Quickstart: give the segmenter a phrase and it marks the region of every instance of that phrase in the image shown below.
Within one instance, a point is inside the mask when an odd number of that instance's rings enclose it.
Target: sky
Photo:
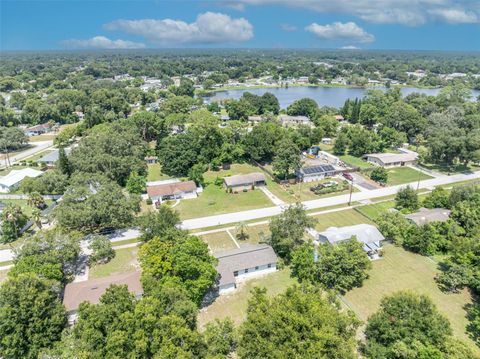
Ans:
[[[480,51],[480,0],[237,0],[154,0],[150,1],[128,0],[58,0],[52,1],[0,0],[0,50],[119,49],[168,48],[292,48],[426,50]]]

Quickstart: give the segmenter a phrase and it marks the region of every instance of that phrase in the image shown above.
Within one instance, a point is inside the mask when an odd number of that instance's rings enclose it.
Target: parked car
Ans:
[[[353,177],[350,173],[344,172],[343,175],[343,177],[347,179],[348,180],[353,181]]]

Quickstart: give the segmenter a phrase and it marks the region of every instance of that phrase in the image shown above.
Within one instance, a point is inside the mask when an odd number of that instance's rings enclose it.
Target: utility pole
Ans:
[[[350,189],[349,200],[348,204],[350,207],[351,203],[352,196],[353,190],[353,182],[354,180],[352,175],[352,179],[350,183]]]

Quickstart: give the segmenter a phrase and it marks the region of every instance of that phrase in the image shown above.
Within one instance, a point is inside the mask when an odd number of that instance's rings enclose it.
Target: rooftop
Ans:
[[[308,117],[304,116],[298,116],[284,115],[280,115],[280,121],[285,122],[310,122],[310,120]]]
[[[424,208],[420,208],[420,210],[414,213],[405,215],[405,219],[406,218],[412,221],[419,226],[422,225],[437,221],[438,222],[442,222],[447,221],[450,215],[451,211],[447,209],[439,208],[430,209]]]
[[[196,190],[196,185],[194,181],[187,181],[183,182],[168,183],[159,185],[147,186],[147,192],[149,197],[168,196],[183,192],[191,192]]]
[[[319,236],[326,238],[331,244],[335,244],[342,241],[347,240],[355,236],[357,240],[365,244],[377,242],[384,240],[385,238],[375,226],[367,224],[358,224],[360,225],[347,226],[338,228],[336,227],[330,227],[325,231],[319,233]]]
[[[75,282],[67,284],[64,294],[63,303],[67,311],[76,310],[82,302],[88,302],[94,304],[98,304],[101,296],[105,293],[106,289],[112,285],[127,285],[130,292],[131,292],[137,295],[142,295],[143,291],[140,280],[140,271],[134,271],[136,272],[123,273],[112,275],[108,277],[89,280],[81,282]]]
[[[1,177],[0,178],[0,184],[7,187],[10,187],[19,183],[24,179],[27,177],[31,177],[34,178],[43,175],[43,172],[41,171],[30,168],[23,168],[25,169],[15,170],[11,170],[10,173],[5,176]]]
[[[253,183],[265,181],[265,175],[261,173],[257,172],[247,174],[243,175],[237,175],[226,177],[223,178],[225,183],[228,187],[232,186],[245,185],[253,184]]]
[[[305,175],[320,174],[335,171],[335,168],[331,165],[318,165],[314,166],[304,167],[300,169],[300,172]]]
[[[214,255],[218,260],[217,270],[221,277],[220,280],[220,285],[231,283],[235,282],[233,272],[245,269],[277,262],[277,257],[272,247],[263,244],[261,245],[246,245],[237,249],[221,252]]]
[[[376,158],[380,160],[384,163],[389,163],[416,161],[417,157],[415,154],[411,153],[375,153],[373,154],[368,154],[364,156],[368,158],[370,157],[375,158]]]
[[[57,149],[47,154],[40,158],[37,162],[44,162],[48,163],[55,162],[59,159],[59,149]],[[68,156],[70,154],[71,150],[70,148],[65,148],[65,152]]]

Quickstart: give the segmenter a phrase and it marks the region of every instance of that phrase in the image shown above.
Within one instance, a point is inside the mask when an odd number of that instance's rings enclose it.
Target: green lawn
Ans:
[[[214,182],[217,177],[221,178],[234,175],[244,174],[248,174],[254,172],[258,172],[263,173],[261,169],[248,163],[241,163],[239,164],[232,164],[229,170],[224,170],[222,169],[218,171],[208,171],[204,173],[204,180],[207,182]]]
[[[367,205],[356,207],[355,210],[362,214],[366,217],[372,220],[374,220],[391,208],[394,208],[396,202],[392,201],[384,201],[386,202],[375,203]]]
[[[396,185],[413,182],[420,180],[432,179],[432,177],[414,169],[409,167],[394,167],[396,168],[391,168],[387,170],[388,174],[388,178],[387,185]]]
[[[372,168],[374,165],[361,159],[361,158],[350,155],[340,155],[342,156],[338,156],[342,161],[349,165],[354,167],[358,167],[362,169],[365,169]]]
[[[148,170],[147,181],[155,181],[168,179],[172,177],[170,177],[161,173],[161,167],[159,163],[155,163],[157,164],[149,164],[148,166]]]
[[[221,231],[200,236],[201,239],[205,241],[208,245],[212,253],[223,252],[221,251],[231,250],[237,248],[237,247],[226,231]]]
[[[328,213],[322,214],[312,217],[317,219],[317,223],[315,227],[316,231],[323,231],[330,227],[338,227],[349,226],[359,224],[374,224],[373,222],[354,209],[349,209]]]
[[[255,287],[263,287],[267,288],[268,294],[273,296],[283,292],[290,286],[296,283],[296,280],[290,277],[290,272],[287,268],[264,276],[252,279],[240,284],[238,288],[234,292],[218,297],[215,302],[200,311],[198,318],[198,326],[201,330],[207,323],[217,319],[223,319],[229,317],[238,325],[246,318],[246,312],[251,290]]]
[[[269,224],[258,224],[260,225],[251,226],[247,226],[246,233],[247,231],[248,236],[249,237],[244,240],[237,240],[237,241],[240,245],[253,244],[258,244],[260,241],[262,236],[268,236],[270,235]],[[230,230],[230,233],[235,236],[236,235],[236,231],[234,230]]]
[[[471,294],[466,290],[456,294],[445,294],[439,290],[434,278],[438,272],[437,264],[427,257],[412,253],[390,244],[384,244],[384,258],[373,262],[373,268],[370,272],[370,277],[361,288],[353,289],[344,296],[345,303],[356,312],[359,318],[364,321],[379,308],[379,304],[382,298],[400,290],[410,290],[429,296],[443,314],[449,318],[455,335],[469,344],[479,352],[479,350],[469,338],[465,331],[468,322],[466,317],[465,306],[473,301]]]
[[[33,208],[27,204],[28,200],[24,199],[0,199],[0,203],[1,202],[8,205],[8,204],[12,204],[20,206],[24,214],[28,216],[32,215]],[[48,199],[44,201],[49,207],[53,202],[53,201]]]
[[[136,270],[139,266],[137,261],[138,247],[131,247],[133,248],[128,248],[116,250],[116,256],[109,262],[105,264],[90,266],[89,277],[91,279],[96,278],[100,278],[109,276],[115,273],[121,273],[130,272]]]

